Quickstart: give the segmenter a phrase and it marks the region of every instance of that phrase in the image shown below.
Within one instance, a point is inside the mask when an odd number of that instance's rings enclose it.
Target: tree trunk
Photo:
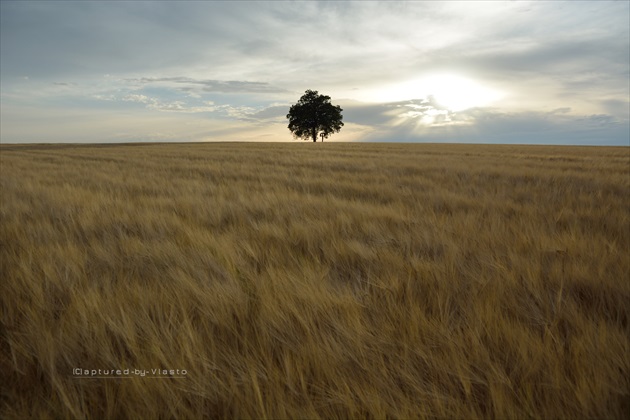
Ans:
[[[313,128],[312,131],[312,136],[313,142],[316,142],[317,138],[317,129]]]

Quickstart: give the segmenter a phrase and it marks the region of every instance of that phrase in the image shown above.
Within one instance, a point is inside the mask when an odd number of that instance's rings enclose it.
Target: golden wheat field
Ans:
[[[629,310],[630,306],[630,147],[600,147],[323,143],[232,143],[115,145],[0,145],[0,250],[1,369],[0,418],[58,418],[627,418],[630,412]]]

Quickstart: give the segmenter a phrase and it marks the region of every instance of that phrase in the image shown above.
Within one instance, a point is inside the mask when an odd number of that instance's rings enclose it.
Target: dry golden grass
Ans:
[[[299,143],[289,144],[211,144],[1,146],[0,236],[1,371],[0,418],[223,418],[627,418],[630,412],[629,314],[630,310],[630,149],[524,146]],[[72,369],[186,369],[184,377],[89,378],[75,376]]]

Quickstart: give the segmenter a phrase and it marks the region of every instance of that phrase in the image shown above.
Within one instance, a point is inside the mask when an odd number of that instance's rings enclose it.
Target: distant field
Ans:
[[[0,145],[0,372],[0,418],[338,418],[626,418],[630,413],[630,148],[592,147],[319,143],[279,144],[229,143],[79,146],[65,145]],[[99,378],[75,376],[74,368],[102,370]],[[178,377],[150,372],[155,369],[180,370]],[[133,375],[133,369],[147,369],[151,378]],[[131,374],[106,373],[130,368]]]

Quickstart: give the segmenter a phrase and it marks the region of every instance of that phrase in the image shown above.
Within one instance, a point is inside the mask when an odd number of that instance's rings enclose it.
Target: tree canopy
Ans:
[[[289,120],[288,128],[296,139],[311,140],[316,143],[318,135],[323,139],[329,137],[332,133],[339,132],[344,123],[342,121],[341,107],[332,105],[330,96],[320,95],[317,91],[307,90],[304,95],[300,98],[296,104],[292,105],[287,116]]]

